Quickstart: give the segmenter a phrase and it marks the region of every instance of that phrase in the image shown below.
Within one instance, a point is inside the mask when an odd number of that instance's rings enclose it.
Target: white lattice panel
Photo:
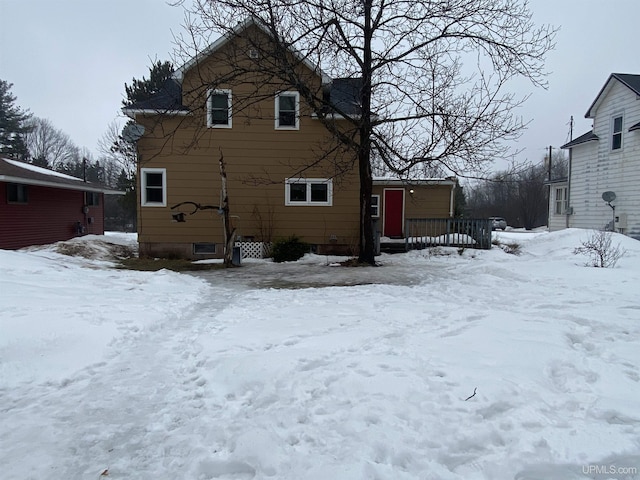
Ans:
[[[269,254],[270,248],[270,244],[266,244],[263,242],[236,242],[235,246],[240,246],[242,254],[242,258],[263,258]]]

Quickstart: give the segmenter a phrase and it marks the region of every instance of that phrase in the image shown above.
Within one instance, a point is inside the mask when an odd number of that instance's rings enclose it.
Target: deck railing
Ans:
[[[436,246],[455,246],[468,248],[485,249],[491,249],[491,240],[492,222],[488,219],[460,219],[412,218],[405,220],[405,244],[406,250],[421,249]]]

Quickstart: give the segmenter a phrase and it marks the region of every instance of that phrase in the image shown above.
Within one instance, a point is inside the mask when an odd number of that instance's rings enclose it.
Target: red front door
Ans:
[[[403,209],[404,189],[384,189],[384,223],[383,236],[392,238],[395,237],[397,238],[402,237],[403,227]]]

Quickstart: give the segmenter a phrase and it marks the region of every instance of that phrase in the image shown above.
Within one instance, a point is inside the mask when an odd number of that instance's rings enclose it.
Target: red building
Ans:
[[[122,193],[70,176],[0,156],[0,249],[18,249],[26,246],[48,244],[87,234],[104,235],[104,195]]]

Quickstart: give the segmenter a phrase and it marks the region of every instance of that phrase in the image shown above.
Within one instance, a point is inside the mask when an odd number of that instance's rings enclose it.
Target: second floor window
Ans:
[[[623,118],[622,116],[618,116],[613,118],[612,132],[612,137],[611,150],[618,150],[622,148],[622,138]]]
[[[282,129],[297,130],[299,127],[299,92],[281,92],[276,96],[275,107],[275,129]]]
[[[231,90],[210,90],[208,94],[207,105],[207,126],[213,128],[232,128],[232,122],[231,99],[232,99]]]

